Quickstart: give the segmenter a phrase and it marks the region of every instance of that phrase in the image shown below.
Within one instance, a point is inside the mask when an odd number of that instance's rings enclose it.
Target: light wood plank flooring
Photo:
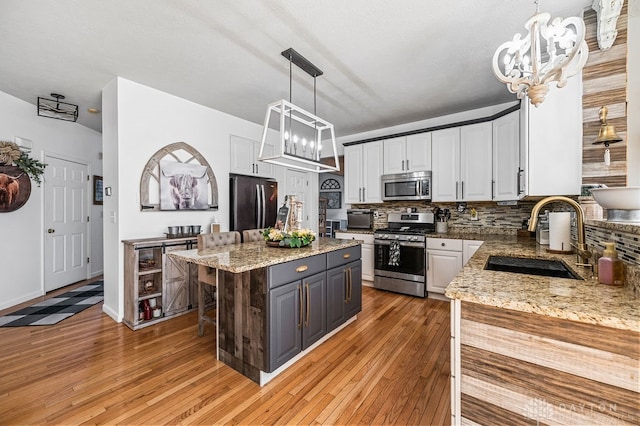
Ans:
[[[207,326],[204,337],[197,337],[197,320],[195,312],[135,332],[103,315],[100,303],[54,326],[40,327],[0,328],[0,424],[341,424],[364,424],[437,425],[450,423],[449,303],[417,298],[363,288],[363,309],[357,320],[262,388],[215,359],[215,335],[212,327]]]

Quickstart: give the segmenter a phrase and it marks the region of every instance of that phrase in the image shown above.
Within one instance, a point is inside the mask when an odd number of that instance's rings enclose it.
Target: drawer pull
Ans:
[[[308,266],[307,265],[303,265],[301,266],[300,266],[296,268],[296,272],[301,273],[299,272],[303,272],[307,270],[308,270]]]
[[[343,253],[343,258],[346,259],[350,258],[351,257],[350,253],[345,253],[344,255]]]

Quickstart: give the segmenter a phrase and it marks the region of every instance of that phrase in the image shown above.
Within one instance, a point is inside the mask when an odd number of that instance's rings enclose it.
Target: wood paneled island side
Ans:
[[[195,249],[172,252],[169,256],[199,265],[199,274],[217,273],[217,358],[262,386],[316,346],[326,340],[353,320],[361,309],[361,241],[321,238],[307,247],[292,249],[266,246],[264,242],[253,242],[212,248],[200,251]]]

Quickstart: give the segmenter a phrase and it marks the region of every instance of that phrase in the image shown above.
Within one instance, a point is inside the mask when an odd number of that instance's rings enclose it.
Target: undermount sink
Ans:
[[[484,270],[490,270],[542,276],[575,279],[582,280],[582,278],[566,266],[562,261],[550,259],[523,258],[507,256],[490,256],[485,266]]]

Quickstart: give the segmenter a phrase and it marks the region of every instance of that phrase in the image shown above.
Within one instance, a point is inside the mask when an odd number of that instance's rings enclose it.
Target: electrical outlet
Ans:
[[[381,216],[380,215],[379,211],[374,211],[373,214],[374,218],[377,219]]]
[[[474,221],[478,221],[478,213],[476,209],[475,208],[471,208],[470,211],[470,220]]]

